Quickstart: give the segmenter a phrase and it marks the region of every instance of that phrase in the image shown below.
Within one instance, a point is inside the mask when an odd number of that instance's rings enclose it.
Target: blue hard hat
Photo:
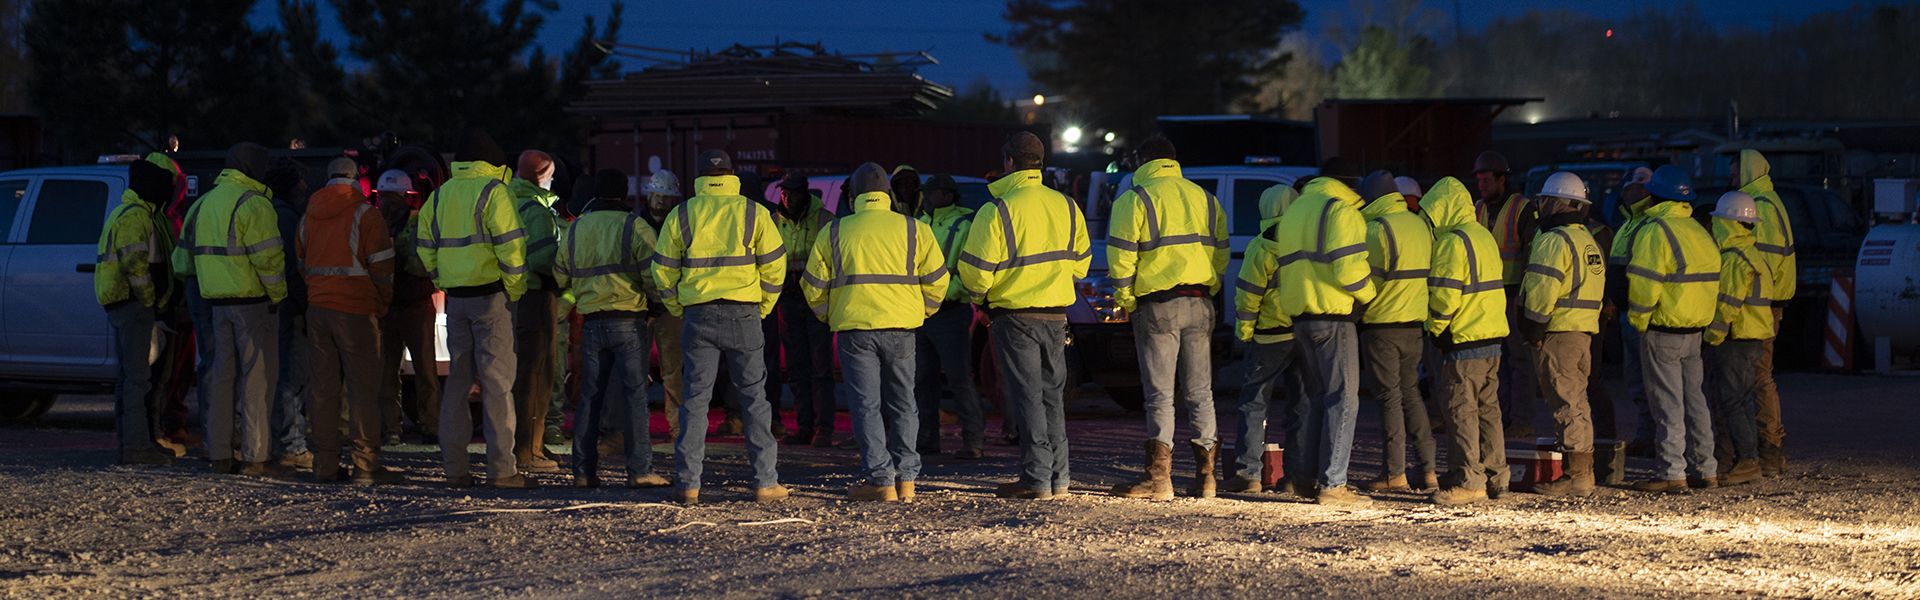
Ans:
[[[1654,171],[1651,180],[1645,184],[1645,188],[1652,196],[1664,200],[1682,201],[1692,203],[1696,198],[1696,194],[1693,188],[1690,178],[1681,167],[1674,165],[1663,165]]]

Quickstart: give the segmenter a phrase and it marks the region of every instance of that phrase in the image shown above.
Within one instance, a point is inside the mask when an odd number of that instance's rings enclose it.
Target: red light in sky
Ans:
[[[1605,37],[1609,39],[1613,37],[1614,33],[1613,29],[1610,28],[1605,31]]]

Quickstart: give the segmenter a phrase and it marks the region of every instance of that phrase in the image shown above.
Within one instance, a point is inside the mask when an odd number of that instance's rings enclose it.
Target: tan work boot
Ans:
[[[1015,481],[1001,484],[996,487],[995,493],[996,497],[1011,499],[1034,499],[1045,500],[1053,498],[1051,490],[1034,490],[1022,482]]]
[[[1536,485],[1534,491],[1540,495],[1583,497],[1591,496],[1595,489],[1595,484],[1592,465],[1593,455],[1589,452],[1582,453],[1570,452],[1565,455],[1566,473],[1554,481]]]
[[[537,454],[530,455],[516,459],[516,471],[524,473],[560,473],[561,469],[557,461]]]
[[[628,478],[628,486],[635,488],[649,488],[664,487],[670,485],[670,481],[664,477],[656,474],[648,473],[647,474],[635,475]]]
[[[1146,461],[1145,472],[1142,478],[1134,482],[1117,485],[1112,491],[1113,495],[1129,498],[1149,498],[1157,500],[1172,500],[1174,495],[1171,483],[1171,447],[1156,440],[1149,440],[1144,443]]]
[[[1686,479],[1674,480],[1659,480],[1644,480],[1633,483],[1632,488],[1637,491],[1661,493],[1684,493],[1688,491],[1688,483]]]
[[[1051,489],[1051,496],[1046,499],[1051,500],[1066,500],[1071,498],[1071,491],[1069,486],[1062,485]]]
[[[283,455],[276,461],[279,466],[295,469],[312,469],[315,457],[314,453],[309,451],[299,453]],[[334,457],[335,461],[338,462],[338,457]]]
[[[787,499],[790,494],[789,489],[782,485],[777,484],[772,486],[754,489],[754,501],[763,503],[770,502],[775,502]]]
[[[1760,479],[1763,475],[1763,470],[1760,461],[1756,459],[1740,460],[1735,464],[1720,477],[1720,483],[1727,486],[1743,485]]]
[[[700,493],[698,488],[692,489],[676,490],[674,498],[678,503],[686,505],[693,505],[698,504]]]
[[[1315,500],[1316,504],[1334,506],[1358,507],[1372,504],[1372,499],[1364,495],[1352,491],[1350,487],[1345,485],[1320,489]]]
[[[1432,501],[1435,505],[1446,506],[1460,506],[1487,501],[1489,498],[1484,490],[1471,489],[1462,487],[1448,487],[1433,494]]]
[[[915,482],[911,481],[898,482],[895,487],[897,496],[900,502],[907,503],[914,502],[916,495],[916,489]]]
[[[1390,475],[1383,473],[1380,477],[1362,485],[1364,490],[1371,493],[1394,492],[1407,492],[1412,491],[1407,478],[1404,474]]]
[[[1190,442],[1190,448],[1196,463],[1195,479],[1187,491],[1190,496],[1198,498],[1214,498],[1216,494],[1215,466],[1217,451],[1217,447],[1211,448],[1196,442]]]
[[[1421,492],[1437,491],[1440,487],[1436,473],[1429,471],[1420,475],[1418,479],[1410,481],[1410,486],[1414,483],[1418,483],[1419,487],[1414,489]]]
[[[895,502],[899,500],[896,488],[891,485],[875,485],[857,484],[850,487],[848,492],[850,499],[858,501],[887,502]]]
[[[1263,487],[1262,483],[1257,477],[1235,476],[1227,480],[1219,485],[1219,491],[1230,493],[1257,493],[1262,491]]]
[[[179,442],[163,436],[155,439],[155,444],[168,453],[174,458],[185,458],[187,451],[187,447]]]

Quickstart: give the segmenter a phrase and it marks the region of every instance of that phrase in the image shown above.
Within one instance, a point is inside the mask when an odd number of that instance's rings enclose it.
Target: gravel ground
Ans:
[[[438,456],[422,445],[390,449],[390,461],[409,472],[411,485],[367,489],[206,475],[204,460],[163,468],[111,467],[110,404],[98,399],[68,399],[37,427],[0,430],[0,595],[28,597],[188,595],[192,596],[783,597],[836,596],[1146,596],[1537,597],[1697,596],[1920,597],[1920,439],[1912,408],[1920,380],[1797,374],[1781,377],[1790,424],[1791,474],[1749,486],[1676,496],[1655,496],[1609,489],[1587,500],[1555,500],[1522,493],[1470,509],[1437,509],[1416,495],[1382,495],[1371,508],[1335,511],[1274,494],[1154,502],[1116,499],[1097,493],[1137,469],[1140,420],[1089,398],[1070,421],[1077,492],[1067,501],[994,500],[991,485],[1011,478],[1016,452],[998,445],[979,463],[932,457],[915,504],[861,504],[842,500],[856,461],[852,450],[782,447],[782,473],[796,497],[773,506],[745,502],[745,465],[737,445],[716,445],[705,505],[685,508],[664,504],[665,490],[551,488],[529,492],[455,491],[439,487]],[[1380,464],[1375,416],[1366,410],[1354,478],[1373,476]]]

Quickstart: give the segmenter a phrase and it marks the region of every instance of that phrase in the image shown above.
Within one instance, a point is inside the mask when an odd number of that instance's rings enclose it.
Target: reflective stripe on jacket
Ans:
[[[1133,175],[1134,186],[1114,201],[1111,213],[1107,257],[1118,306],[1131,312],[1139,298],[1183,286],[1205,286],[1210,294],[1218,294],[1230,252],[1226,217],[1215,196],[1182,177],[1180,165],[1171,159],[1157,159],[1142,165]]]
[[[1681,333],[1696,332],[1708,326],[1713,318],[1719,275],[1719,261],[1715,244],[1705,230],[1692,219],[1692,207],[1684,202],[1666,201],[1655,205],[1647,211],[1649,221],[1635,237],[1627,272],[1629,288],[1628,319],[1633,328],[1642,331],[1653,329]]]
[[[647,270],[653,256],[656,237],[654,229],[638,213],[616,210],[594,210],[576,219],[564,233],[554,265],[555,282],[573,296],[575,310],[583,315],[607,311],[642,312],[648,310],[657,294]]]
[[[202,297],[211,300],[262,299],[277,303],[287,297],[286,258],[277,222],[277,214],[271,205],[267,188],[236,170],[228,169],[220,172],[214,188],[198,199],[189,210],[183,228],[181,242],[174,250],[175,270],[196,277]]]
[[[969,232],[971,228],[973,210],[955,204],[933,210],[931,213],[923,214],[918,219],[928,224],[945,259],[944,265],[950,273],[948,288],[943,297],[943,301],[966,301],[965,291],[957,274],[958,264]]]
[[[672,315],[680,316],[684,307],[718,301],[757,305],[763,318],[772,312],[786,278],[786,249],[767,209],[741,195],[739,179],[731,174],[696,178],[697,194],[670,211],[660,232],[651,269],[663,304]]]
[[[1744,148],[1739,154],[1738,163],[1739,175],[1746,180],[1739,189],[1754,198],[1760,221],[1753,232],[1753,247],[1760,253],[1770,272],[1767,297],[1774,302],[1789,302],[1797,292],[1797,257],[1793,232],[1789,216],[1769,174],[1770,166],[1759,151]]]
[[[1765,258],[1769,256],[1756,248],[1754,233],[1742,225],[1719,218],[1713,218],[1714,232],[1720,251],[1720,275],[1718,299],[1713,320],[1703,334],[1703,341],[1710,345],[1718,345],[1728,339],[1743,340],[1763,340],[1773,338],[1776,334],[1770,299],[1766,297],[1772,281]]]
[[[1371,303],[1378,291],[1373,282],[1366,244],[1367,227],[1359,212],[1361,198],[1347,186],[1332,178],[1321,177],[1312,180],[1281,217],[1277,225],[1283,285],[1279,289],[1282,310],[1296,321],[1306,317],[1355,318],[1356,304]]]
[[[1281,217],[1299,195],[1290,185],[1280,184],[1263,191],[1258,208],[1261,219],[1262,235],[1249,242],[1235,281],[1234,302],[1236,339],[1262,344],[1277,343],[1294,339],[1291,317],[1281,310],[1278,291],[1282,256],[1279,250],[1277,226]]]
[[[1582,224],[1575,223],[1552,228],[1535,238],[1520,291],[1523,318],[1546,324],[1548,332],[1575,332],[1598,333],[1603,290],[1605,285],[1605,259],[1597,242]]]
[[[1371,325],[1410,324],[1417,326],[1425,322],[1428,312],[1428,298],[1427,279],[1430,274],[1433,236],[1430,228],[1422,218],[1407,209],[1404,196],[1398,193],[1389,193],[1370,202],[1361,212],[1367,223],[1366,243],[1373,281],[1379,291],[1362,316],[1362,323]]]
[[[383,215],[364,201],[358,188],[350,184],[325,186],[310,196],[307,211],[298,228],[297,254],[307,286],[307,304],[349,314],[379,316],[385,314],[392,300],[395,252]]]
[[[949,273],[932,229],[924,223],[891,211],[891,199],[886,192],[869,192],[854,198],[854,213],[831,223],[814,243],[802,279],[802,291],[817,316],[835,331],[899,329],[914,329],[939,310],[949,282]]]
[[[1449,177],[1438,181],[1421,200],[1422,212],[1433,226],[1435,238],[1432,267],[1429,279],[1429,313],[1426,329],[1443,351],[1467,345],[1498,344],[1509,332],[1502,263],[1492,234],[1474,218],[1468,193],[1459,180]]]
[[[416,249],[423,265],[432,275],[436,287],[451,292],[459,288],[479,288],[500,284],[511,300],[518,300],[526,289],[526,234],[506,185],[507,169],[482,162],[456,162],[452,168],[454,177],[432,193],[419,212]]]
[[[1091,260],[1087,228],[1078,206],[1061,194],[1042,185],[1041,170],[1033,169],[1014,172],[988,185],[995,200],[976,213],[959,264],[959,274],[970,298],[995,310],[1063,309],[1078,299],[1074,280],[1086,276]]]
[[[525,260],[527,271],[534,276],[528,278],[526,284],[528,289],[547,289],[554,278],[553,266],[557,249],[556,245],[560,227],[558,219],[552,207],[557,198],[555,194],[526,179],[514,178],[508,184],[509,192],[515,198],[518,216],[526,233]]]
[[[132,299],[149,308],[161,308],[170,304],[173,287],[168,264],[174,245],[171,232],[154,210],[154,206],[129,189],[123,191],[120,204],[110,213],[96,246],[97,259],[93,277],[96,300],[104,307]]]

